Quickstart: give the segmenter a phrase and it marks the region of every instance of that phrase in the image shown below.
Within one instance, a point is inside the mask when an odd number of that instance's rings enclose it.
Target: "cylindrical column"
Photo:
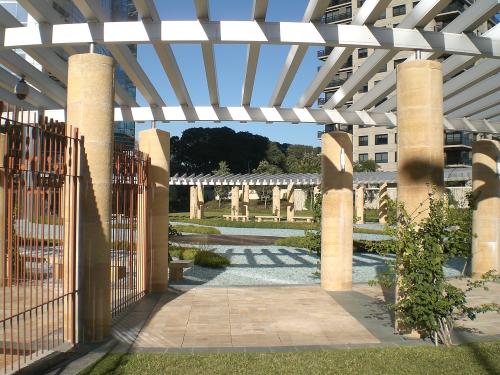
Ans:
[[[378,200],[378,207],[379,205],[378,212],[379,224],[386,224],[387,220],[388,204],[388,198],[387,183],[382,183],[379,189]]]
[[[492,140],[479,140],[473,143],[472,152],[472,190],[475,201],[475,206],[473,212],[473,226],[472,230],[475,235],[472,240],[472,273],[474,277],[479,277],[486,272],[493,270],[500,271],[500,254],[499,250],[500,234],[500,180],[498,174],[498,163],[500,159],[500,142]]]
[[[364,222],[364,187],[363,185],[359,185],[356,189],[355,194],[355,204],[356,220],[356,224],[363,224]]]
[[[245,215],[248,219],[249,215],[249,201],[250,189],[248,184],[246,183],[244,184],[243,185],[243,205],[245,209]]]
[[[295,197],[294,186],[295,185],[291,184],[287,186],[287,222],[293,222],[293,221],[295,214]]]
[[[111,266],[111,222],[113,133],[114,109],[113,103],[114,95],[114,76],[113,59],[103,55],[89,53],[70,56],[68,67],[67,110],[67,121],[69,125],[79,128],[80,134],[83,138],[82,163],[81,206],[82,210],[80,235],[84,238],[80,242],[80,301],[82,306],[81,325],[84,341],[100,341],[110,335],[111,327],[111,282],[110,278]]]
[[[273,215],[279,218],[280,218],[281,213],[280,206],[281,190],[279,186],[274,186],[273,189],[272,201],[272,205]]]
[[[200,182],[198,182],[197,187],[197,209],[196,216],[199,220],[204,218],[204,192],[203,187]]]
[[[397,109],[398,131],[398,149],[397,198],[399,203],[404,203],[406,210],[416,221],[420,220],[428,214],[428,200],[432,187],[437,188],[437,192],[441,194],[444,188],[443,105],[443,82],[440,62],[427,60],[416,60],[399,64],[397,68]]]
[[[321,285],[323,289],[330,291],[350,290],[352,286],[353,227],[353,199],[352,188],[353,180],[352,157],[353,148],[351,135],[344,132],[336,131],[322,134],[322,208],[321,231]]]
[[[149,174],[150,191],[149,208],[149,225],[150,231],[149,246],[150,280],[148,290],[152,292],[159,292],[166,291],[168,286],[168,237],[169,215],[170,145],[170,133],[157,129],[149,129],[141,132],[139,136],[139,150],[149,155],[151,162]]]
[[[234,216],[239,216],[239,186],[233,186],[231,190],[231,215]]]
[[[190,186],[190,219],[196,219],[198,215],[198,196],[197,187],[195,186]]]

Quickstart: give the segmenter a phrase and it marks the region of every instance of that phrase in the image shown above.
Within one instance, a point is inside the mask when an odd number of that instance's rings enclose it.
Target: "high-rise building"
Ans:
[[[353,155],[354,161],[359,161],[371,159],[376,161],[380,166],[382,170],[392,171],[397,169],[397,129],[382,127],[362,127],[355,125],[351,127],[353,134]],[[454,131],[445,133],[445,143],[444,147],[447,166],[462,166],[471,164],[471,145],[472,139],[475,135],[460,131]],[[326,103],[332,96],[362,64],[372,53],[374,49],[360,48],[355,50],[343,67],[338,71],[325,89],[322,95],[317,101],[320,106]],[[349,24],[360,7],[364,4],[365,0],[332,0],[321,21],[330,24]],[[374,26],[380,27],[396,27],[419,2],[414,0],[392,0],[389,5],[380,15]],[[474,2],[473,0],[453,0],[424,28],[428,30],[440,31],[452,21]],[[408,51],[401,51],[391,60],[380,68],[379,72],[363,85],[354,96],[354,102],[371,89],[400,63],[414,52]],[[491,18],[477,27],[477,33],[482,33],[496,24],[495,18]],[[317,52],[319,60],[325,60],[333,49],[332,47],[328,47]],[[375,108],[388,98],[384,98],[374,105]],[[448,56],[441,56],[440,61],[444,60]],[[345,103],[348,107],[351,102]]]
[[[137,20],[137,12],[132,0],[100,0],[103,9],[113,21],[122,21]],[[62,16],[66,22],[85,22],[84,17],[71,0],[37,0],[45,2]],[[124,121],[115,123],[115,142],[126,147],[133,147],[135,142],[135,123],[130,121]],[[36,24],[36,22],[16,0],[0,0],[0,4],[25,25]],[[136,96],[136,88],[132,82],[118,64],[115,70],[116,82],[125,88],[134,99]],[[39,64],[21,51],[18,52],[39,69],[43,69]],[[109,55],[109,51],[105,47],[97,46],[96,51],[103,54]],[[129,48],[132,52],[134,56],[137,56],[137,45],[129,45]],[[58,50],[57,53],[66,61],[68,57],[63,51]],[[59,83],[64,86],[62,82]]]

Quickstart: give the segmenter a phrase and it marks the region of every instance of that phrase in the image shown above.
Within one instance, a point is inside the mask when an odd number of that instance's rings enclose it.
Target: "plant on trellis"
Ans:
[[[478,287],[487,290],[486,282],[500,279],[495,270],[485,273],[480,280],[467,281],[465,290],[455,287],[445,277],[443,266],[450,257],[464,254],[466,247],[457,245],[468,236],[472,236],[472,232],[459,226],[466,226],[467,219],[460,222],[450,210],[447,203],[433,191],[429,196],[428,202],[421,203],[418,212],[408,213],[402,203],[398,205],[397,226],[386,226],[387,233],[395,239],[391,241],[382,241],[372,243],[372,249],[382,255],[391,253],[396,255],[395,259],[388,262],[388,271],[380,274],[371,284],[378,283],[386,287],[397,287],[397,295],[395,303],[390,306],[396,313],[398,325],[408,330],[415,330],[425,337],[430,337],[437,346],[440,342],[447,346],[452,344],[451,335],[455,321],[464,317],[475,319],[477,314],[489,311],[500,311],[500,306],[496,304],[484,304],[477,306],[468,306],[466,293]],[[417,223],[416,218],[422,211],[424,203],[428,203],[428,215]]]

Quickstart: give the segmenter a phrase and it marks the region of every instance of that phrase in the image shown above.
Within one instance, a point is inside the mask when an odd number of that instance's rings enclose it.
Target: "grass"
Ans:
[[[230,260],[227,258],[221,255],[209,250],[200,249],[192,247],[175,246],[171,245],[169,248],[169,252],[172,257],[176,257],[180,259],[187,260],[193,260],[195,265],[211,268],[221,268],[226,267],[230,265]]]
[[[221,234],[221,233],[217,228],[206,226],[184,225],[180,224],[178,225],[173,225],[173,228],[179,232],[185,233],[204,234]]]
[[[166,354],[156,353],[108,354],[99,361],[82,372],[83,375],[118,374],[277,374],[367,374],[371,375],[382,374],[410,374],[414,375],[427,374],[500,374],[500,341],[469,344],[447,348],[443,347],[437,348],[429,346],[410,346],[363,349],[346,349],[276,353],[170,353]]]

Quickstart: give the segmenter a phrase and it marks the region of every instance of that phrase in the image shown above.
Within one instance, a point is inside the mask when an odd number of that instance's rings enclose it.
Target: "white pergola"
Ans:
[[[175,175],[170,177],[170,186],[217,186],[221,185],[228,186],[240,186],[246,184],[250,186],[287,186],[293,184],[299,186],[319,186],[321,183],[321,174],[317,173],[299,173],[277,174],[256,173],[252,174],[232,174],[224,175],[202,174],[198,175],[192,174]],[[375,172],[353,172],[353,185],[364,184],[377,184],[390,183],[392,184],[397,182],[397,173],[394,171],[379,171]],[[472,177],[472,172],[470,167],[462,167],[460,168],[448,168],[444,169],[444,177],[445,181],[462,182],[470,181]]]
[[[0,63],[8,69],[0,69],[0,98],[32,110],[44,110],[46,115],[61,120],[65,119],[66,89],[54,81],[51,76],[67,84],[67,64],[57,52],[61,50],[70,55],[87,51],[92,43],[105,46],[149,104],[141,107],[122,86],[116,84],[115,103],[115,121],[236,121],[241,122],[343,124],[397,127],[395,87],[396,72],[392,71],[372,89],[346,106],[363,85],[400,51],[417,51],[421,59],[436,59],[444,55],[450,55],[443,62],[445,129],[489,133],[500,133],[500,24],[480,35],[473,32],[477,27],[500,11],[500,0],[483,0],[475,2],[440,32],[428,31],[423,28],[452,0],[421,0],[396,28],[376,27],[372,25],[391,0],[366,0],[349,25],[322,24],[320,20],[331,0],[310,0],[301,22],[268,22],[265,17],[269,0],[253,0],[253,11],[248,21],[211,20],[207,0],[194,0],[196,12],[192,20],[161,20],[153,0],[133,0],[139,14],[139,21],[111,22],[97,0],[72,0],[87,20],[83,23],[68,23],[54,10],[41,1],[33,0],[18,1],[39,24],[35,26],[24,26],[0,6],[0,23],[3,28],[0,38]],[[240,107],[224,107],[219,105],[218,79],[215,67],[214,44],[247,44],[248,50]],[[289,52],[267,107],[251,107],[251,101],[260,49],[263,44],[289,45]],[[211,105],[198,105],[192,102],[171,46],[176,43],[189,43],[201,45]],[[307,50],[311,46],[335,47],[293,108],[283,108],[282,104]],[[149,77],[129,49],[127,44],[149,44],[153,46],[178,100],[178,105],[168,105],[160,96],[155,86],[154,77]],[[321,108],[311,108],[318,97],[355,49],[360,47],[376,49]],[[10,92],[18,78],[11,73],[25,78],[33,87],[27,101],[22,103]],[[40,71],[16,53],[15,49],[22,49],[45,69]],[[387,97],[386,101],[374,107],[375,103]]]

